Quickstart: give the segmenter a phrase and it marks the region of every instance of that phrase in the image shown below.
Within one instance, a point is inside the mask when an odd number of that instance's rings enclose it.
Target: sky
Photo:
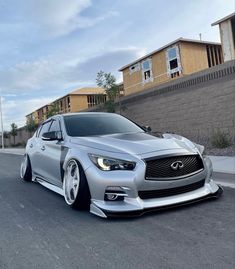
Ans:
[[[119,68],[140,57],[180,37],[198,39],[201,32],[203,40],[212,41],[220,41],[218,26],[210,26],[213,22],[235,11],[234,0],[135,0],[4,0],[0,0],[0,94],[2,98],[3,118],[4,130],[10,130],[10,124],[14,122],[20,127],[25,124],[25,116],[33,111],[55,99],[75,89],[96,85],[96,75],[99,70],[110,72],[116,76],[118,82],[122,82],[122,74],[118,72]]]

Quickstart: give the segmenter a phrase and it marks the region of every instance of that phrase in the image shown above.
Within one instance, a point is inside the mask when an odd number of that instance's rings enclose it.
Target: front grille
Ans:
[[[147,165],[146,167],[146,171],[145,178],[148,180],[155,180],[167,178],[181,178],[191,174],[195,174],[203,169],[203,163],[201,157],[198,155],[185,155],[183,156],[173,156],[167,157],[148,160],[145,160]],[[182,169],[173,170],[171,166],[171,165],[176,162],[181,162],[184,166],[180,168]]]
[[[141,199],[149,199],[166,197],[176,195],[193,191],[200,188],[204,186],[205,182],[205,180],[201,180],[201,181],[187,185],[179,187],[172,188],[166,189],[153,190],[139,191],[138,194]]]

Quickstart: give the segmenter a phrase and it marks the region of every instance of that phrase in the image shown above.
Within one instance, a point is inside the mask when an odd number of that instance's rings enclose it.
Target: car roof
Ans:
[[[107,115],[113,115],[111,114],[119,115],[115,113],[101,112],[79,112],[77,113],[68,113],[57,115],[58,116],[66,117],[68,116],[83,115],[102,115],[100,114]]]
[[[54,115],[50,117],[39,124],[41,125],[54,119],[59,118],[71,116],[82,115],[102,115],[100,114],[107,115],[117,115],[121,116],[121,115],[116,113],[102,112],[79,112],[75,113],[67,113]]]

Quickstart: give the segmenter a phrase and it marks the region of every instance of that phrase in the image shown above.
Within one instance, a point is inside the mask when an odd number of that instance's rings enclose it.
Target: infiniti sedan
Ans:
[[[145,212],[167,208],[195,202],[206,199],[219,197],[223,189],[212,180],[212,165],[210,159],[204,155],[204,147],[194,143],[181,136],[167,133],[154,136],[150,134],[150,128],[142,127],[122,116],[110,113],[96,113],[88,112],[86,113],[75,113],[54,116],[42,123],[32,138],[28,140],[20,173],[23,180],[37,182],[50,189],[64,196],[65,202],[73,208],[82,209],[89,209],[91,213],[95,214],[101,217],[141,215]]]

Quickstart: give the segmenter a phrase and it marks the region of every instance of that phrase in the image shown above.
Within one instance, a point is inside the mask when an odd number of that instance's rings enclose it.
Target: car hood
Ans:
[[[117,134],[101,136],[83,137],[75,137],[71,138],[70,143],[76,144],[104,151],[124,154],[122,153],[140,155],[156,151],[175,150],[175,151],[184,149],[189,152],[197,152],[194,144],[187,139],[180,136],[172,136],[168,134],[158,137],[150,135],[146,133],[132,133],[128,134]]]

